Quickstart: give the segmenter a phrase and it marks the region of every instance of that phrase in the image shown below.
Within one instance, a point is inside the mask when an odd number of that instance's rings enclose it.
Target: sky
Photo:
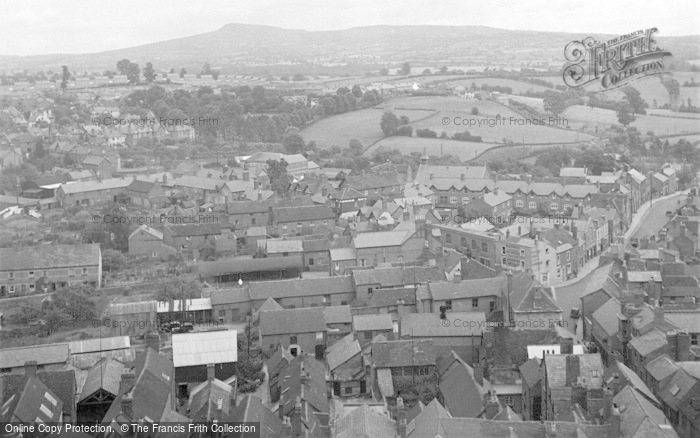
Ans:
[[[480,25],[513,30],[531,30],[587,34],[591,33],[626,34],[636,30],[657,27],[661,36],[700,35],[700,2],[696,0],[680,0],[669,2],[630,0],[615,1],[607,0],[531,0],[527,1],[507,0],[474,1],[444,0],[341,0],[214,0],[208,1],[186,0],[121,0],[112,2],[88,0],[2,0],[0,16],[0,55],[80,54],[124,48],[214,31],[229,23],[258,24],[290,29],[319,30],[334,30],[373,25]]]

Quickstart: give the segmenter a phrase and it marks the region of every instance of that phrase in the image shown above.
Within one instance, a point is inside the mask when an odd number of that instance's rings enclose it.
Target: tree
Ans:
[[[55,308],[49,310],[44,316],[45,325],[48,332],[50,334],[56,333],[65,319],[67,319],[68,315],[60,310]]]
[[[431,75],[432,73],[430,69],[428,68],[426,68],[422,73],[422,75]]]
[[[618,122],[624,126],[628,126],[628,125],[636,120],[636,116],[625,109],[621,109],[617,113]]]
[[[123,253],[119,251],[112,249],[107,249],[102,252],[102,257],[103,267],[107,269],[109,272],[118,271],[126,266],[127,260]]]
[[[404,62],[400,70],[400,73],[405,76],[410,75],[411,71],[411,67],[409,62]]]
[[[61,288],[54,295],[54,304],[56,308],[64,312],[74,319],[93,319],[96,315],[96,305],[91,299],[96,290],[91,286],[85,285],[78,285]]]
[[[127,59],[123,59],[117,62],[117,70],[120,74],[125,75],[128,73],[129,68],[131,64],[131,61]]]
[[[61,89],[65,90],[67,88],[67,84],[70,78],[70,73],[67,66],[63,65],[65,66],[62,66],[62,72]]]
[[[112,203],[101,209],[101,220],[88,226],[83,232],[82,237],[84,243],[100,243],[103,250],[109,249],[113,249],[124,252],[128,250],[128,245],[129,227],[125,209],[116,203]]]
[[[622,87],[622,92],[625,94],[625,98],[629,104],[632,112],[636,114],[646,114],[645,110],[648,106],[647,102],[643,100],[639,91],[635,88],[630,86]]]
[[[158,301],[163,301],[168,302],[179,299],[183,299],[200,298],[202,293],[202,283],[195,278],[191,278],[181,277],[182,278],[177,278],[173,281],[168,283],[164,283],[162,288],[156,291],[155,298]]]
[[[271,186],[275,192],[276,192],[280,195],[285,195],[292,181],[291,177],[287,172],[288,163],[284,159],[278,160],[267,160],[267,171]]]
[[[378,72],[380,76],[388,76],[389,72],[389,69],[385,67],[381,69],[380,68],[379,72]]]
[[[151,62],[147,62],[144,68],[143,73],[146,82],[150,84],[154,82],[156,76],[155,71]]]
[[[548,92],[544,98],[543,101],[545,111],[551,113],[555,116],[557,116],[563,112],[568,106],[564,97],[561,93],[555,92]]]
[[[380,122],[380,126],[383,132],[386,136],[390,136],[394,134],[399,125],[399,121],[397,117],[392,112],[388,111],[383,114]]]
[[[399,119],[399,125],[406,125],[410,123],[410,122],[409,118],[405,115],[401,115]]]
[[[126,73],[129,83],[134,84],[138,84],[140,81],[140,69],[137,63],[131,63],[128,68],[127,72]]]
[[[473,107],[471,111],[473,116],[474,114],[475,116],[479,115],[479,111],[477,107]]]
[[[441,74],[443,74],[447,73],[448,69],[448,67],[446,66],[441,66],[439,70]]]
[[[349,143],[349,148],[354,156],[360,156],[362,153],[364,149],[362,142],[356,139],[351,139]]]
[[[292,133],[284,137],[283,142],[284,149],[287,154],[295,154],[302,153],[305,145],[305,142],[302,136],[296,133]]]
[[[351,90],[351,91],[354,96],[358,99],[360,99],[363,97],[363,93],[361,88],[358,84],[354,84]]]
[[[179,73],[180,78],[184,78],[184,77],[187,73],[186,69],[184,67],[182,68],[181,69]]]

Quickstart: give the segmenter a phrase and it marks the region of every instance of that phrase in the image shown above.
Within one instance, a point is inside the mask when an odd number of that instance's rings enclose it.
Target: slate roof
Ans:
[[[254,422],[259,424],[260,438],[276,438],[282,435],[282,421],[268,408],[264,405],[259,397],[250,394],[245,396],[238,406],[233,409],[229,417],[229,421],[238,422]]]
[[[604,369],[600,355],[596,354],[566,355],[568,354],[552,355],[545,355],[544,360],[544,372],[546,373],[549,386],[553,388],[561,388],[567,386],[567,382],[576,381],[577,377],[587,377],[587,385],[595,387],[596,383],[600,386],[602,379]],[[577,360],[579,363],[579,374],[576,376],[569,376],[567,372],[567,360]],[[592,377],[594,371],[598,372],[599,379],[597,383]]]
[[[700,312],[696,311],[690,311],[686,312],[664,312],[664,319],[674,326],[682,330],[686,330],[690,333],[700,333]]]
[[[330,249],[330,244],[329,240],[325,239],[316,239],[312,240],[303,240],[303,251],[306,253],[310,252],[329,251]]]
[[[129,336],[113,336],[115,337],[97,338],[74,341],[68,343],[71,355],[115,350],[128,349],[131,347]]]
[[[483,379],[481,385],[474,379],[474,369],[453,352],[452,353],[455,359],[447,370],[439,377],[439,388],[444,400],[444,405],[454,417],[478,417],[482,410],[484,397],[492,388],[491,384],[487,379]]]
[[[397,341],[376,341],[372,342],[372,359],[376,368],[386,368],[410,366],[432,366],[436,365],[436,355],[433,340],[399,340]]]
[[[268,213],[268,204],[263,202],[253,201],[236,201],[227,203],[227,213],[231,215],[242,214]]]
[[[72,415],[72,411],[76,401],[76,373],[72,370],[63,370],[59,371],[38,371],[35,377],[63,402],[63,414]],[[21,394],[27,383],[29,377],[25,374],[2,374],[0,378],[0,401],[4,403],[9,403],[9,406],[15,406],[18,399],[10,400],[12,394]],[[4,418],[4,415],[0,415],[0,418]]]
[[[362,405],[336,421],[336,438],[383,438],[395,436],[397,428],[394,421],[386,415],[370,407],[366,403]]]
[[[464,280],[459,283],[449,282],[446,281],[430,283],[426,286],[432,300],[449,300],[493,296],[500,296],[502,292],[507,289],[507,279],[504,275],[499,277],[470,280]]]
[[[116,178],[106,179],[99,181],[94,181],[74,182],[62,184],[60,189],[66,194],[70,194],[83,193],[95,191],[118,189],[123,189],[128,187],[132,182],[131,176],[126,178]]]
[[[593,313],[591,317],[594,322],[597,322],[604,331],[606,336],[602,339],[607,339],[617,333],[619,324],[618,321],[618,315],[621,311],[621,306],[618,300],[614,298],[611,298]]]
[[[0,248],[0,271],[31,270],[37,270],[55,268],[63,268],[96,266],[100,263],[101,255],[99,244],[76,244],[74,245],[45,245],[14,248]],[[40,277],[40,273],[35,273],[36,278]]]
[[[288,309],[273,311],[265,311],[260,313],[260,320],[259,324],[261,335],[265,336],[283,334],[292,334],[326,332],[327,328],[324,318],[323,308],[319,307],[310,308]]]
[[[349,293],[354,293],[354,289],[350,275],[343,276],[300,278],[296,279],[273,281],[255,282],[249,283],[249,292],[252,300],[264,300],[270,297],[277,299],[291,297],[326,295]],[[268,259],[278,259],[278,257]]]
[[[666,354],[664,354],[650,361],[645,367],[647,371],[655,380],[660,381],[670,376],[677,371],[679,367],[677,366],[675,361],[671,360]]]
[[[189,224],[167,225],[166,228],[171,232],[174,237],[201,236],[221,235],[221,226],[217,223],[198,223],[196,224]]]
[[[663,412],[629,386],[627,386],[613,398],[613,402],[617,404],[622,413],[621,418],[621,435],[624,437],[667,437],[669,438],[678,436],[669,424]]]
[[[6,394],[3,405],[2,420],[7,421],[19,422],[27,424],[41,422],[46,423],[59,422],[63,409],[63,401],[35,376],[31,376],[23,382],[22,387],[18,391],[11,395]]]
[[[231,386],[222,381],[217,379],[213,379],[200,383],[191,390],[188,402],[188,417],[198,421],[205,421],[222,420],[215,415],[216,410],[220,408],[223,414],[230,412],[232,407],[231,402],[231,397],[233,390]]]
[[[56,364],[67,363],[69,358],[70,352],[67,342],[60,344],[52,344],[23,347],[4,349],[0,350],[0,368],[9,368],[24,367],[25,363],[31,361],[36,361],[37,365]]]
[[[621,295],[621,290],[618,284],[612,279],[611,274],[614,267],[614,263],[609,263],[609,264],[596,268],[586,283],[583,291],[581,297],[594,293],[600,290],[605,291],[608,295],[619,299]]]
[[[324,205],[316,205],[312,206],[282,207],[273,208],[273,218],[275,224],[325,220],[335,220],[335,213],[328,207]]]
[[[339,261],[356,260],[356,256],[355,249],[351,247],[344,248],[330,248],[330,254],[331,260],[335,261]]]
[[[143,194],[149,194],[153,188],[158,185],[154,182],[145,181],[136,179],[128,186],[128,190],[136,192]]]
[[[77,401],[80,402],[89,397],[101,388],[114,396],[118,395],[122,372],[125,370],[124,364],[113,359],[105,358],[93,366],[88,372],[87,377]]]
[[[351,307],[348,305],[342,305],[338,306],[323,306],[325,322],[327,324],[348,324],[352,323],[352,318]]]
[[[393,323],[392,316],[387,313],[383,314],[359,315],[353,316],[353,331],[357,332],[370,331],[393,331]]]
[[[641,336],[635,337],[629,342],[629,346],[637,351],[640,355],[645,356],[667,345],[667,340],[666,335],[657,329],[656,328]]]
[[[223,186],[226,181],[219,179],[209,178],[205,178],[188,175],[184,175],[178,178],[173,182],[173,186],[178,187],[182,187],[191,188],[208,191],[218,191],[221,186]]]
[[[200,275],[205,278],[214,276],[229,275],[262,271],[274,271],[297,268],[300,269],[303,267],[303,262],[300,256],[295,255],[293,256],[287,256],[264,258],[242,258],[224,259],[207,262],[199,262],[198,267]]]
[[[162,232],[155,229],[145,224],[139,227],[130,234],[128,239],[131,239],[135,236],[140,232],[143,231],[149,234],[159,240],[162,240],[164,236]]]
[[[284,310],[284,308],[276,301],[271,297],[270,297],[259,307],[257,311],[260,312],[267,311],[271,311]]]
[[[381,231],[379,232],[359,233],[354,239],[354,245],[356,249],[374,248],[383,247],[400,246],[412,235],[406,231]]]
[[[353,270],[353,277],[355,285],[369,285],[378,284],[382,287],[391,287],[402,286],[416,283],[421,284],[431,281],[436,281],[445,280],[445,274],[436,268],[428,267],[400,267],[398,268],[387,268],[361,269]]]
[[[172,343],[173,363],[175,367],[182,367],[199,365],[233,363],[237,362],[237,332],[234,330],[218,330],[220,331],[198,332],[172,335]]]
[[[535,358],[531,358],[526,362],[519,367],[519,370],[524,383],[529,388],[533,388],[538,385],[541,379],[540,368],[540,363],[539,359]]]
[[[331,371],[335,369],[356,355],[361,353],[361,348],[359,343],[355,338],[352,332],[329,347],[326,351],[326,360]]]
[[[406,313],[401,316],[400,325],[401,337],[430,337],[432,338],[453,337],[479,336],[487,329],[485,312],[448,312],[445,320],[440,320],[440,314],[436,313]]]
[[[309,356],[302,355],[294,358],[280,373],[280,385],[282,393],[284,397],[284,404],[281,404],[279,408],[287,415],[294,409],[294,400],[299,397],[306,401],[315,411],[322,413],[329,413],[329,403],[326,393],[326,369],[325,364]],[[306,383],[301,380],[302,372],[308,376]]]

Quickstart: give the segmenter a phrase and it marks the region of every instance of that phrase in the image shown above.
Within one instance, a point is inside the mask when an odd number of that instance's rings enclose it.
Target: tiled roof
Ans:
[[[335,261],[339,261],[354,260],[356,259],[355,249],[351,247],[345,248],[334,248],[330,249],[331,260]]]
[[[123,189],[127,188],[132,182],[133,180],[130,176],[125,178],[114,178],[97,181],[74,182],[63,184],[60,189],[66,194],[70,194],[83,193],[102,190]]]
[[[600,387],[602,383],[602,378],[604,369],[600,355],[596,353],[594,354],[568,355],[564,354],[556,355],[545,355],[544,360],[544,368],[550,387],[562,388],[567,386],[567,382],[576,381],[578,377],[586,377],[588,387]],[[567,361],[578,361],[578,375],[568,375],[568,370]],[[596,379],[592,377],[596,372],[599,377]]]
[[[283,207],[273,208],[273,218],[275,224],[311,221],[320,220],[335,220],[335,213],[328,207],[324,205],[315,205],[313,206]]]
[[[482,379],[482,385],[475,380],[473,368],[452,352],[455,357],[455,359],[447,370],[440,376],[439,387],[446,407],[454,417],[478,417],[482,410],[484,397],[492,388],[491,383],[486,379]]]
[[[507,280],[505,276],[489,278],[471,280],[464,280],[458,283],[444,281],[431,283],[427,285],[428,290],[433,300],[449,300],[467,298],[493,296],[500,296],[507,288]]]
[[[385,231],[381,232],[359,233],[354,239],[354,245],[356,249],[373,248],[382,247],[401,246],[406,239],[410,237],[409,233],[405,231]]]
[[[265,311],[260,313],[260,320],[259,324],[261,335],[265,336],[283,334],[292,334],[326,332],[327,329],[323,312],[323,308],[319,307],[310,308],[288,309],[273,311]]]
[[[354,270],[352,275],[356,285],[369,285],[378,284],[382,287],[391,287],[402,286],[412,284],[423,284],[432,281],[436,281],[445,280],[445,275],[439,269],[430,267],[403,267],[401,268],[386,268],[364,269]]]
[[[622,413],[621,418],[620,432],[623,437],[678,437],[669,424],[662,410],[655,406],[648,400],[635,391],[628,385],[614,397],[613,401],[618,407]]]
[[[540,368],[540,360],[536,358],[532,358],[519,367],[520,373],[526,386],[530,388],[534,388],[538,383],[541,379]]]
[[[260,424],[260,438],[275,438],[281,436],[282,430],[282,420],[265,406],[260,398],[254,395],[246,395],[237,407],[234,408],[230,416],[230,421],[241,422],[254,422]]]
[[[395,436],[396,432],[395,422],[388,416],[370,407],[366,403],[362,405],[336,421],[336,438],[382,438]]]
[[[602,328],[606,336],[602,339],[606,339],[618,332],[618,315],[622,309],[620,303],[616,298],[611,298],[593,313],[591,317],[594,323],[597,323]]]
[[[264,258],[240,258],[224,259],[207,262],[200,262],[198,268],[200,275],[205,278],[214,276],[242,274],[251,272],[266,271],[274,271],[297,268],[301,269],[303,266],[302,258],[298,255],[287,256]]]
[[[122,372],[124,371],[124,364],[115,360],[108,358],[104,358],[93,366],[88,372],[87,377],[77,401],[82,401],[94,394],[98,390],[102,389],[115,396],[118,395]]]
[[[301,240],[266,240],[266,250],[268,254],[294,253],[298,252],[299,253],[303,252],[303,244]]]
[[[326,324],[348,324],[352,323],[352,318],[351,307],[348,305],[342,305],[338,306],[323,306],[324,316]]]
[[[326,359],[330,370],[333,370],[361,352],[361,348],[359,342],[355,339],[354,334],[350,333],[332,345],[327,350]]]
[[[27,361],[36,361],[37,365],[56,364],[64,364],[68,362],[70,351],[67,342],[60,344],[53,344],[4,349],[0,350],[0,368],[10,368],[23,367]]]
[[[74,245],[46,245],[15,248],[0,248],[0,271],[29,270],[37,270],[55,268],[88,267],[95,267],[99,265],[101,257],[100,244],[76,244]],[[35,273],[36,277],[40,277],[40,273]]]
[[[686,330],[690,333],[700,333],[700,312],[696,311],[690,311],[686,312],[664,312],[664,318],[676,327],[682,330]]]
[[[145,224],[143,225],[142,225],[129,235],[129,239],[131,239],[135,236],[142,231],[147,233],[159,240],[162,240],[164,236],[162,232],[151,227]]]
[[[385,368],[411,366],[428,366],[436,364],[436,357],[433,340],[400,340],[398,341],[376,341],[372,343],[372,359],[376,368]]]
[[[284,310],[284,308],[276,301],[271,297],[270,297],[258,308],[257,312],[271,311]]]

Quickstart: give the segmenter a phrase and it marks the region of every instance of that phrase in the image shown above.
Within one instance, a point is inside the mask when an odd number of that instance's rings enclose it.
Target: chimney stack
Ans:
[[[30,376],[36,376],[38,367],[38,365],[36,361],[28,361],[26,362],[25,363],[25,375],[29,377]]]
[[[616,403],[613,403],[612,405],[610,421],[609,438],[617,438],[622,436],[621,431],[621,414],[619,409]]]
[[[466,179],[466,175],[465,174],[461,174],[460,176],[460,180],[463,181]]]
[[[504,326],[509,327],[510,325],[510,296],[513,291],[513,274],[511,270],[508,270],[506,276],[507,274],[507,287],[502,301]]]
[[[160,335],[156,332],[150,332],[146,334],[145,339],[146,347],[154,350],[157,352],[161,351],[160,350]]]
[[[686,227],[685,223],[681,223],[679,230],[679,237],[685,237],[686,233]]]
[[[481,386],[483,386],[484,382],[484,371],[483,364],[479,363],[475,363],[473,366],[474,381]]]
[[[250,178],[249,171],[245,170],[244,172],[243,170],[243,181],[249,181]]]
[[[212,363],[208,363],[206,368],[207,370],[207,380],[211,382],[211,381],[215,380],[215,365]]]
[[[563,338],[560,342],[560,354],[573,354],[573,346],[574,342],[573,339],[569,338]]]
[[[398,396],[396,400],[397,405],[396,412],[396,419],[398,431],[399,438],[406,438],[407,434],[407,424],[406,419],[405,406],[402,397]]]
[[[128,370],[121,374],[120,386],[119,390],[120,394],[125,394],[130,391],[133,387],[135,383],[135,375],[133,371]]]
[[[302,409],[301,398],[297,396],[295,405],[293,416],[291,420],[292,424],[292,432],[294,437],[301,436],[302,432],[301,421],[302,413]]]
[[[124,416],[131,420],[133,419],[133,402],[132,393],[130,392],[123,395],[121,401],[121,411]]]
[[[485,396],[484,418],[489,420],[493,420],[498,414],[500,411],[500,404],[497,397],[496,392],[490,390]]]

